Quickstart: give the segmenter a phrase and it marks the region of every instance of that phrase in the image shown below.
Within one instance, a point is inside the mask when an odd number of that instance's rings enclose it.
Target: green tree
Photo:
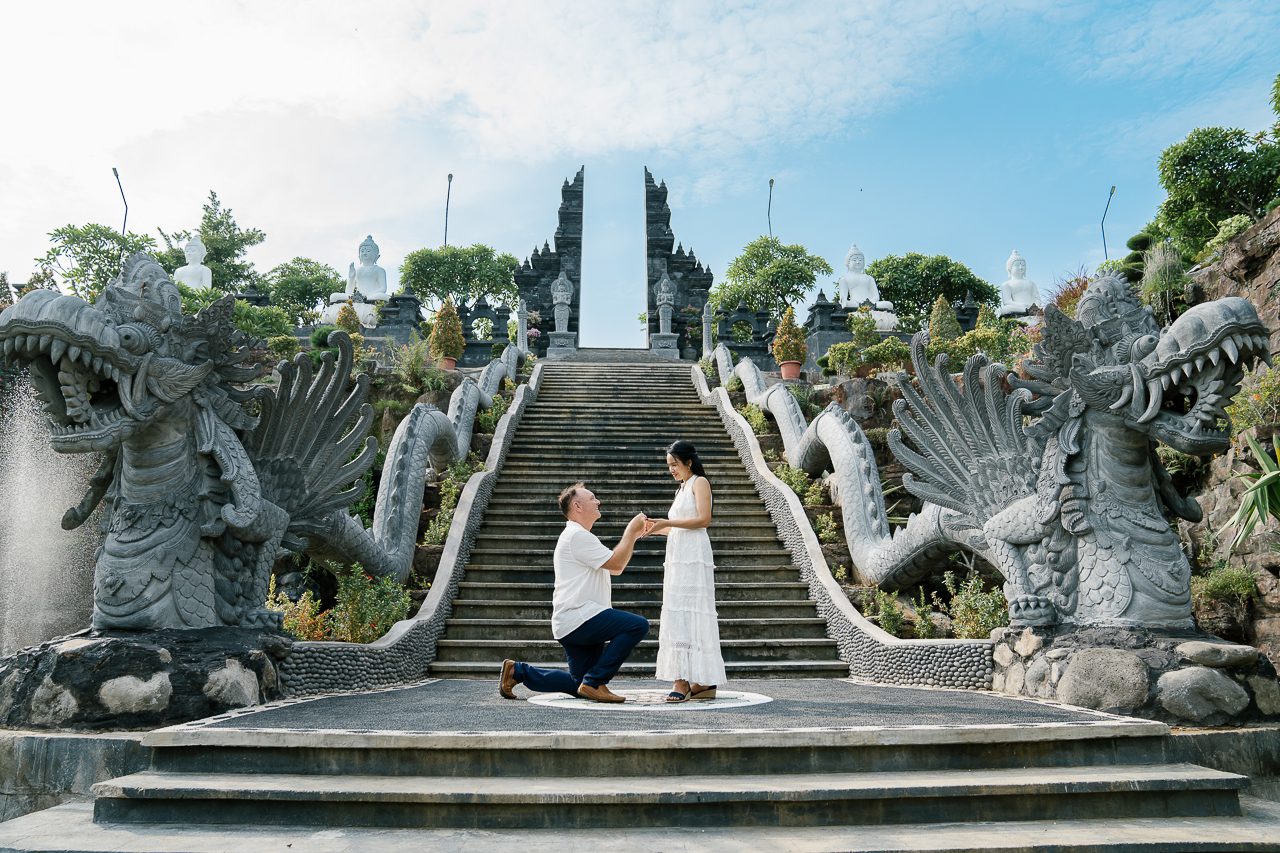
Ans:
[[[1179,251],[1188,258],[1196,256],[1218,231],[1220,223],[1233,216],[1243,214],[1255,220],[1263,214],[1267,205],[1280,192],[1280,146],[1264,134],[1252,135],[1239,128],[1206,127],[1193,130],[1184,140],[1165,149],[1159,160],[1159,176],[1168,195],[1160,207],[1159,218]]]
[[[49,232],[52,245],[44,257],[36,259],[38,271],[46,282],[49,278],[60,279],[65,290],[88,301],[94,301],[102,289],[119,275],[125,258],[134,252],[153,251],[156,245],[153,237],[131,233],[124,235],[107,226],[90,223],[83,226],[67,225]]]
[[[823,258],[809,254],[801,244],[784,245],[778,238],[761,236],[746,245],[741,253],[727,266],[724,279],[712,288],[708,298],[716,309],[732,310],[741,302],[751,309],[768,311],[772,317],[780,317],[785,309],[801,300],[813,286],[818,275],[829,275],[833,270]]]
[[[211,190],[208,199],[203,206],[200,226],[197,230],[206,249],[204,264],[210,268],[214,288],[225,293],[244,292],[251,284],[266,291],[266,285],[252,263],[243,259],[248,249],[262,243],[266,238],[265,232],[255,228],[241,229],[236,222],[232,210],[224,207],[216,192]],[[171,274],[186,263],[183,248],[194,232],[185,229],[169,233],[157,228],[167,247],[157,255],[157,260]]]
[[[960,337],[963,333],[952,304],[943,296],[939,294],[932,307],[929,324],[930,342],[936,344],[950,343]]]
[[[331,294],[343,290],[345,283],[338,271],[329,265],[305,257],[297,257],[278,265],[268,272],[265,279],[270,291],[273,304],[286,312],[295,324],[301,325],[309,312],[315,311],[318,305]]]
[[[413,251],[406,256],[400,268],[400,276],[403,287],[432,309],[446,301],[468,307],[483,296],[492,304],[500,303],[514,308],[519,298],[513,275],[520,262],[509,253],[498,253],[491,247],[480,243],[466,247],[449,246],[436,249],[426,248]]]
[[[969,293],[977,303],[998,306],[999,298],[996,288],[973,273],[967,266],[942,255],[927,256],[917,253],[908,253],[901,256],[891,255],[877,259],[868,266],[867,272],[876,279],[882,298],[893,302],[900,321],[899,328],[910,331],[921,328],[929,317],[932,307],[939,295],[952,304],[963,301]]]
[[[289,315],[277,306],[258,307],[237,298],[233,312],[233,324],[256,341],[277,337],[292,336],[293,324]],[[214,289],[192,289],[178,282],[177,286],[181,296],[183,313],[187,315],[195,314],[227,295]]]

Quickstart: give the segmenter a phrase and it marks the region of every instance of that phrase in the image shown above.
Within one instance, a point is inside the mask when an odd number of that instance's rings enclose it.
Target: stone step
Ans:
[[[722,640],[769,639],[825,639],[826,621],[818,617],[805,618],[719,619],[718,630]],[[491,639],[498,637],[515,641],[542,640],[552,636],[551,622],[549,618],[535,619],[473,619],[456,617],[446,620],[446,635],[453,640]],[[651,622],[650,636],[657,637],[661,622],[655,617]]]
[[[797,826],[1080,818],[1219,816],[1240,815],[1237,794],[1243,778],[1190,765],[1157,765],[1008,769],[984,772],[940,771],[604,778],[448,776],[391,776],[141,772],[95,785],[95,819],[102,822],[232,824],[268,822],[304,826],[364,826],[559,829],[647,826],[683,827],[760,825]]]
[[[700,828],[696,836],[698,853],[738,853],[761,850],[822,851],[839,850],[848,853],[919,853],[938,850],[947,853],[1134,853],[1138,851],[1236,851],[1240,853],[1275,853],[1274,838],[1280,835],[1280,804],[1246,797],[1243,817],[1214,817],[1083,819],[898,824],[850,826],[779,827],[759,826]],[[430,853],[472,848],[490,853],[560,853],[570,850],[690,850],[690,831],[683,827],[537,831],[494,827],[472,832],[455,829],[396,829],[353,827],[337,832],[324,828],[215,826],[159,824],[93,824],[91,803],[76,801],[6,822],[0,828],[0,848],[47,853],[148,853],[179,850],[189,853],[225,853],[229,850],[304,850],[308,853]]]
[[[524,620],[540,620],[549,622],[552,612],[550,598],[539,600],[510,600],[460,597],[455,599],[452,614],[458,618],[505,621]],[[813,603],[807,599],[749,601],[747,600],[717,601],[716,608],[721,621],[739,619],[756,621],[769,617],[797,619],[813,617],[815,610]],[[641,601],[634,599],[622,599],[615,596],[612,603],[615,608],[637,613],[651,620],[658,620],[661,608],[661,599]]]
[[[823,679],[848,677],[849,666],[833,657],[829,659],[808,661],[787,660],[725,661],[726,673],[731,680],[753,678],[786,678]],[[432,677],[478,680],[496,679],[501,657],[486,661],[435,661],[427,668]],[[654,678],[656,666],[651,662],[628,661],[621,669],[621,676]],[[544,667],[564,668],[564,655],[532,662]]]
[[[717,584],[716,591],[717,608],[724,602],[759,600],[782,600],[787,601],[808,600],[808,588],[806,584],[798,582],[781,582]],[[553,583],[485,583],[463,580],[459,585],[459,597],[526,602],[549,602],[552,597]],[[627,581],[625,574],[611,584],[614,600],[661,601],[662,583],[632,583]]]
[[[550,520],[542,522],[510,522],[486,521],[478,531],[475,547],[489,547],[518,540],[523,548],[554,548],[556,541],[565,527],[564,523]],[[776,532],[771,529],[763,530],[757,525],[726,519],[715,519],[707,530],[713,547],[718,552],[721,548],[778,545],[779,541]],[[637,548],[647,550],[665,550],[667,539],[660,534],[642,539],[637,542]],[[655,512],[654,516],[663,517],[666,512]]]
[[[510,566],[517,568],[543,566],[550,567],[553,562],[553,543],[534,541],[520,547],[494,547],[478,544],[471,552],[468,561],[488,565]],[[791,565],[790,553],[781,548],[731,549],[724,547],[715,552],[717,564],[727,567],[763,566],[774,567]],[[661,566],[665,557],[663,543],[647,538],[639,542],[629,565],[642,566]],[[625,573],[613,581],[614,590],[627,582]]]
[[[648,447],[633,446],[625,447],[617,444],[586,446],[575,443],[571,460],[554,460],[548,457],[547,449],[529,450],[515,446],[508,454],[504,466],[510,466],[519,464],[545,466],[553,463],[563,467],[585,464],[596,465],[611,465],[621,467],[637,467],[652,463],[653,459],[664,460],[667,444],[659,444]],[[741,471],[741,461],[737,452],[730,445],[708,449],[698,448],[699,457],[705,465],[734,466]]]
[[[538,494],[552,493],[556,495],[568,484],[578,481],[588,482],[584,478],[575,476],[580,472],[574,469],[567,467],[558,471],[550,470],[540,474],[519,472],[515,473],[502,472],[495,487],[495,495],[526,492],[536,488]],[[604,495],[625,497],[642,491],[645,496],[665,494],[670,501],[675,491],[670,481],[634,477],[620,478],[603,474],[594,480],[594,488],[589,481],[588,486],[602,501]],[[759,496],[748,479],[718,484],[713,490],[713,497],[717,499],[722,496]]]
[[[466,661],[491,662],[509,657],[520,660],[561,664],[564,659],[563,647],[548,633],[541,639],[438,639],[436,662]],[[721,640],[721,654],[726,662],[784,661],[824,659],[837,660],[836,642],[824,636],[819,638],[753,639]],[[628,659],[638,663],[648,663],[656,660],[658,645],[656,631],[651,631],[650,637],[635,647]]]
[[[548,581],[554,576],[551,564],[539,566],[520,567],[486,564],[470,564],[466,565],[465,576],[467,580],[479,582],[532,583]],[[756,566],[736,567],[717,565],[715,572],[716,583],[782,582],[797,580],[798,574],[792,566]],[[646,565],[629,565],[623,577],[633,581],[662,583],[665,570],[661,564]]]

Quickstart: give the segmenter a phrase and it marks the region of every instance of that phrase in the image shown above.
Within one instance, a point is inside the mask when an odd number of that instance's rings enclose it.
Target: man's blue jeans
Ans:
[[[514,672],[516,681],[537,692],[562,692],[576,697],[579,684],[595,687],[608,683],[617,673],[633,649],[648,633],[650,626],[645,618],[630,612],[614,609],[608,609],[591,618],[565,637],[559,640],[564,649],[570,671],[540,668],[524,662],[516,662]]]

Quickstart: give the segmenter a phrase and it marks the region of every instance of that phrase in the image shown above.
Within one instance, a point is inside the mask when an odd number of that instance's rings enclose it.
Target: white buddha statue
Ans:
[[[878,331],[891,331],[897,327],[897,316],[893,312],[893,303],[880,298],[879,290],[874,278],[865,272],[865,255],[855,244],[850,248],[845,261],[846,271],[839,280],[838,297],[841,293],[843,304],[850,308],[857,308],[865,304],[870,304]]]
[[[1010,278],[1000,285],[1000,296],[1001,304],[997,314],[1001,316],[1024,316],[1039,308],[1043,308],[1044,301],[1035,283],[1026,277],[1026,261],[1015,248],[1006,263],[1006,269]]]
[[[197,232],[188,241],[182,250],[188,263],[174,271],[174,280],[188,287],[198,290],[205,290],[212,288],[212,274],[210,268],[204,265],[203,261],[206,255],[206,250]]]
[[[347,285],[345,291],[331,294],[328,305],[322,315],[321,323],[334,323],[342,305],[350,302],[360,319],[362,325],[368,328],[376,327],[378,319],[378,307],[375,303],[385,302],[389,298],[386,271],[376,263],[380,256],[379,248],[370,234],[358,247],[359,267],[354,262],[349,265]]]

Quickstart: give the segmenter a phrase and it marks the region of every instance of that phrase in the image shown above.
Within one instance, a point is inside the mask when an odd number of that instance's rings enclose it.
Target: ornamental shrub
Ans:
[[[411,603],[409,591],[401,584],[389,577],[373,578],[356,563],[351,569],[337,576],[338,588],[335,606],[330,610],[326,619],[326,628],[330,639],[343,642],[368,643],[380,638],[397,622],[407,617]]]
[[[943,584],[950,595],[950,600],[945,606],[937,602],[942,610],[950,616],[956,637],[962,639],[986,639],[994,629],[1007,625],[1009,620],[1007,600],[999,589],[986,589],[982,577],[972,568],[963,582],[958,585],[954,571],[946,571],[943,576]]]
[[[827,504],[826,491],[822,480],[815,478],[803,494],[802,499],[802,503],[806,506],[822,506]]]
[[[746,404],[738,410],[747,421],[756,435],[763,435],[769,432],[768,422],[764,413],[759,406],[752,404]]]
[[[278,360],[288,360],[300,351],[300,345],[298,339],[291,335],[273,336],[267,340],[267,350]]]
[[[954,307],[943,295],[939,295],[933,304],[929,321],[929,333],[930,345],[941,346],[961,336],[962,332]]]
[[[716,380],[718,373],[714,359],[710,357],[704,357],[699,360],[698,365],[706,377],[710,380]]]
[[[794,491],[798,496],[803,497],[807,492],[810,486],[810,477],[801,469],[793,467],[786,463],[782,463],[773,472],[780,480]]]
[[[465,347],[461,322],[451,300],[446,299],[434,318],[429,343],[432,356],[436,359],[461,357]]]
[[[814,530],[820,542],[825,543],[833,543],[841,540],[840,531],[834,520],[833,514],[829,512],[824,514],[817,516],[814,522]]]
[[[351,302],[348,302],[339,309],[335,322],[336,326],[351,335],[359,333],[361,329],[360,319]]]
[[[1196,257],[1196,261],[1204,261],[1216,254],[1229,242],[1251,226],[1254,222],[1253,218],[1247,215],[1241,214],[1230,217],[1219,222],[1217,232],[1208,242],[1203,249]]]
[[[1280,370],[1262,367],[1259,371],[1246,373],[1240,390],[1226,409],[1234,435],[1250,428],[1266,424],[1280,423]]]
[[[891,336],[864,350],[861,355],[862,362],[868,366],[877,367],[903,369],[911,360],[910,346],[898,338]]]
[[[290,600],[287,595],[276,587],[276,578],[273,573],[270,578],[267,598],[265,608],[283,614],[283,626],[286,631],[298,640],[323,640],[327,637],[325,629],[327,611],[320,611],[320,604],[310,590],[306,591],[295,601]]]
[[[724,385],[726,391],[732,393],[739,392],[744,390],[744,385],[742,379],[734,373]]]
[[[783,313],[772,344],[772,352],[776,360],[780,363],[787,361],[804,361],[808,354],[808,350],[803,331],[795,322],[794,311],[793,307],[787,307]]]
[[[476,431],[487,434],[495,432],[497,423],[507,411],[509,404],[508,399],[499,393],[492,398],[493,402],[489,409],[477,412],[475,423]]]

